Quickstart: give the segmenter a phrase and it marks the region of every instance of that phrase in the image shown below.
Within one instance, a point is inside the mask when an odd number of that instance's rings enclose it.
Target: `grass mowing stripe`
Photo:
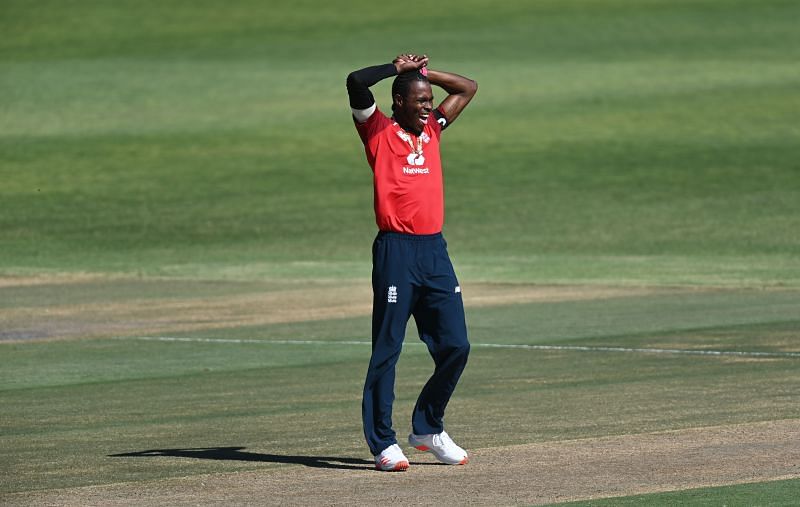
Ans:
[[[648,354],[676,354],[697,355],[720,356],[768,357],[796,357],[800,358],[800,352],[773,352],[739,351],[701,350],[679,349],[647,348],[605,347],[573,346],[526,345],[524,344],[517,345],[509,344],[471,344],[475,347],[498,348],[575,351],[596,352],[650,353]]]
[[[565,503],[549,504],[553,507],[619,507],[647,505],[653,507],[683,505],[689,504],[714,506],[721,505],[755,505],[776,507],[781,506],[797,506],[797,499],[800,494],[800,480],[792,478],[773,481],[749,483],[674,491],[622,497],[615,497]]]
[[[761,357],[793,358],[800,358],[800,352],[772,352],[748,351],[702,350],[654,348],[640,348],[618,347],[554,345],[506,344],[483,343],[471,343],[472,348],[489,348],[535,350],[566,351],[595,352],[643,353],[654,354],[676,354],[714,356]],[[159,341],[170,342],[186,342],[252,344],[287,345],[371,345],[370,341],[360,341],[286,340],[230,339],[179,337],[118,337],[115,339],[126,340]],[[407,342],[406,345],[421,346],[425,343]]]

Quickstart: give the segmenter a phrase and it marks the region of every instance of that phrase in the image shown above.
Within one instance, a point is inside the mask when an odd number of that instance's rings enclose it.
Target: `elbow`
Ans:
[[[356,77],[355,72],[351,72],[347,77],[346,82],[346,86],[348,90],[350,90],[354,89],[360,85],[362,85],[361,84],[360,80]]]
[[[478,83],[471,79],[467,78],[463,78],[458,85],[458,89],[457,93],[465,98],[470,99],[477,93],[478,87]]]
[[[470,96],[474,96],[477,92],[478,88],[478,84],[477,81],[469,79],[467,85],[467,91]]]

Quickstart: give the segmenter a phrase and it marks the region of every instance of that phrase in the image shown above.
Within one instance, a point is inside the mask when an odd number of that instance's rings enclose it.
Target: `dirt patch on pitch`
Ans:
[[[226,474],[208,475],[139,483],[119,484],[8,495],[6,499],[16,505],[220,505],[373,505],[396,504],[421,505],[534,505],[775,480],[800,477],[800,419],[545,443],[474,450],[470,465],[454,467],[436,464],[426,455],[412,454],[412,466],[407,472],[390,474],[372,471],[368,462],[352,458],[328,459],[320,466],[288,465],[284,468]],[[128,459],[160,459],[154,457]]]
[[[6,275],[0,276],[0,289],[12,287],[25,287],[55,284],[74,284],[102,280],[107,281],[112,278],[107,275],[88,273],[61,273],[57,274],[44,274],[32,276],[14,275]]]
[[[112,301],[85,301],[86,297],[76,298],[81,303],[70,303],[70,290],[85,290],[89,275],[75,278],[45,277],[6,280],[6,287],[14,287],[17,291],[26,286],[54,285],[64,292],[63,303],[45,306],[13,306],[0,308],[0,340],[4,341],[165,334],[201,330],[208,330],[365,316],[371,312],[372,293],[368,282],[308,285],[298,289],[269,290],[231,294],[228,286],[223,296],[196,296],[190,293],[183,296],[158,297],[157,287],[147,295]],[[573,301],[620,297],[638,297],[657,292],[651,288],[587,286],[547,286],[500,284],[477,284],[464,287],[465,305],[474,307],[541,302]],[[113,285],[122,281],[102,280],[95,283]],[[674,291],[681,289],[657,289]]]

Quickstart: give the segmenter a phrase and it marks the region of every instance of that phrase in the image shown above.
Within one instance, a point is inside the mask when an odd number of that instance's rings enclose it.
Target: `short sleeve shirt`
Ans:
[[[420,235],[441,232],[444,219],[444,204],[443,181],[439,145],[441,131],[447,120],[440,110],[430,115],[422,132],[417,136],[406,131],[377,108],[364,124],[356,122],[356,128],[364,145],[368,162],[373,171],[374,193],[374,207],[377,225],[380,230]]]

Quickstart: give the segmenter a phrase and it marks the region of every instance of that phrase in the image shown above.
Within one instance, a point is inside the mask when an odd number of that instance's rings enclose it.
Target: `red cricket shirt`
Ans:
[[[416,136],[404,130],[395,122],[378,109],[363,123],[356,122],[356,128],[364,145],[368,162],[374,172],[374,209],[379,230],[421,235],[441,232],[444,219],[444,205],[443,182],[439,145],[442,126],[437,122],[435,114],[431,114],[420,136]]]

